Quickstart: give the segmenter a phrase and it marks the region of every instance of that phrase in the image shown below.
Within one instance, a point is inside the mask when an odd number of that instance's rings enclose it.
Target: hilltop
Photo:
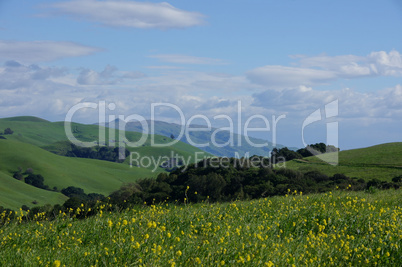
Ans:
[[[341,151],[339,153],[339,162],[337,166],[333,166],[317,157],[313,156],[286,162],[286,168],[295,169],[305,172],[306,171],[317,170],[328,175],[333,175],[336,173],[341,173],[351,177],[363,178],[364,180],[377,179],[384,181],[389,181],[396,176],[402,175],[402,142],[396,142],[377,145],[365,148],[356,149]],[[335,155],[332,153],[327,153],[329,154],[320,155],[321,158],[330,162]]]

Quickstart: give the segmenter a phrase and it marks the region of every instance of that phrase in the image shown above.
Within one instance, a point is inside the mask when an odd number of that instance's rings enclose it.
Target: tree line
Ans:
[[[124,161],[120,159],[120,147],[100,146],[96,146],[91,148],[81,147],[74,144],[70,142],[70,145],[63,155],[64,156],[71,157],[86,158],[102,160],[114,162],[118,162],[120,163]],[[123,149],[124,153],[124,158],[128,157],[130,153],[127,149]]]

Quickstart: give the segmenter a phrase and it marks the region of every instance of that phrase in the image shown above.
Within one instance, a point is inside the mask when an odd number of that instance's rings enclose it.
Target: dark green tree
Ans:
[[[9,128],[6,128],[4,131],[4,135],[10,135],[14,133],[14,131]]]

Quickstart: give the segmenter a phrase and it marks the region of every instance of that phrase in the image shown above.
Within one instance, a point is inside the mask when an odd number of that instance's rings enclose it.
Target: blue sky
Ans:
[[[128,116],[135,113],[149,119],[151,103],[162,102],[177,105],[187,118],[196,115],[204,115],[217,127],[227,126],[224,120],[213,120],[214,116],[225,114],[238,123],[237,104],[241,100],[243,122],[254,115],[265,116],[272,124],[272,116],[287,115],[277,126],[277,142],[289,146],[303,147],[301,132],[303,123],[310,114],[337,99],[339,104],[337,117],[330,119],[339,123],[339,145],[341,149],[356,148],[387,142],[402,141],[402,5],[398,0],[348,1],[226,1],[171,1],[167,2],[149,1],[84,0],[76,1],[18,1],[0,1],[0,97],[1,117],[32,115],[55,121],[64,120],[69,109],[78,103],[103,101],[116,104],[116,109],[108,114]],[[304,134],[306,143],[326,142],[326,119],[307,126]],[[74,120],[87,123],[97,122],[98,116],[96,110],[82,110],[74,115]],[[172,110],[158,110],[156,119],[177,123],[178,115]],[[251,134],[272,141],[272,132],[256,132]],[[262,120],[255,119],[253,126],[262,126]]]

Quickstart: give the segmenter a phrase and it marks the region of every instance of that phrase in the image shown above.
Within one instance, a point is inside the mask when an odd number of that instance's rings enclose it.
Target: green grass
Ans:
[[[402,175],[402,142],[397,143],[388,143],[365,148],[349,150],[339,152],[339,163],[337,166],[333,166],[316,157],[308,157],[301,160],[293,160],[285,163],[287,168],[296,169],[304,172],[306,171],[317,170],[331,176],[336,173],[342,173],[348,176],[360,178],[367,180],[373,179],[373,178],[385,181],[389,181],[396,176]],[[330,161],[334,154],[330,152],[329,154],[320,156],[325,160]]]
[[[0,172],[0,206],[6,207],[11,209],[18,210],[22,205],[26,205],[30,207],[38,206],[42,206],[48,203],[53,205],[58,204],[63,204],[68,198],[62,194],[57,192],[53,192],[40,189],[26,184],[13,178],[13,177],[2,172]],[[33,204],[33,202],[37,202],[37,204]]]
[[[65,157],[59,156],[35,146],[29,144],[8,140],[0,140],[0,173],[9,178],[8,180],[1,180],[2,187],[10,181],[25,185],[24,188],[10,186],[9,190],[14,189],[15,193],[21,193],[30,196],[31,191],[25,190],[32,187],[25,184],[12,178],[13,173],[17,171],[19,167],[24,171],[28,168],[32,168],[35,174],[41,174],[45,179],[45,184],[51,188],[56,187],[60,190],[69,186],[74,186],[83,188],[86,193],[100,193],[106,195],[119,188],[124,183],[133,182],[139,178],[146,177],[152,177],[156,175],[149,170],[144,168],[130,167],[129,165],[97,160]],[[56,202],[49,198],[49,202],[40,202],[40,204],[55,204]],[[0,201],[7,204],[6,197],[0,194]],[[32,206],[29,202],[27,203],[21,199],[20,203]],[[15,208],[15,205],[11,206],[4,205],[6,207]],[[48,192],[48,191],[37,189],[38,190]]]
[[[332,193],[303,196],[298,194],[285,197],[276,197],[251,201],[217,204],[177,205],[167,204],[148,207],[141,207],[110,214],[106,212],[84,220],[77,220],[61,215],[52,221],[11,222],[0,228],[0,266],[140,266],[218,266],[222,265],[237,266],[331,266],[402,266],[401,240],[402,236],[402,190],[388,190],[373,193],[338,191]]]
[[[6,140],[0,140],[0,158],[3,166],[2,170],[11,174],[20,167],[24,170],[28,168],[32,168],[36,174],[42,174],[45,178],[45,183],[51,187],[56,186],[60,189],[69,185],[80,186],[89,193],[92,192],[106,193],[116,189],[116,185],[120,185],[123,182],[130,182],[134,181],[140,177],[155,176],[148,169],[132,167],[131,169],[128,165],[111,162],[97,160],[65,157],[59,156],[29,144]]]

